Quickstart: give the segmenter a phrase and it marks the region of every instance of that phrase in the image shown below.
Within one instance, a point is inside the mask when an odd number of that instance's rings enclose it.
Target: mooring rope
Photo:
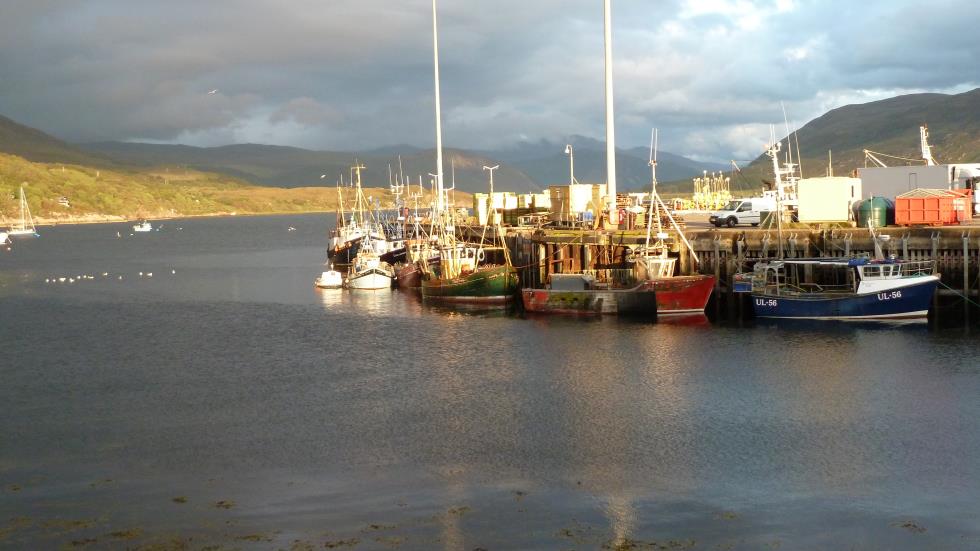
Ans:
[[[957,290],[945,284],[940,280],[939,284],[965,300],[972,305],[980,307],[980,303],[978,303],[972,300],[967,296],[963,294]]]

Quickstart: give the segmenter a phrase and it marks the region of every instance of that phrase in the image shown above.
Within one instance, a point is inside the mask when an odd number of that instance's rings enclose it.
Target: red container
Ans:
[[[972,190],[948,190],[918,189],[898,196],[895,205],[895,220],[897,225],[938,225],[957,224],[963,220],[971,219],[972,195]]]

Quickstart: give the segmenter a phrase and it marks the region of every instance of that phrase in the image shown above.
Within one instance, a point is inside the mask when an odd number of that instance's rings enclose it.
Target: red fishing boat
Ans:
[[[656,189],[657,181],[656,177],[657,131],[653,129],[651,139],[649,165],[651,169],[651,197],[646,226],[647,231],[645,244],[634,251],[629,259],[633,262],[637,278],[652,285],[657,294],[658,316],[683,315],[703,313],[715,284],[714,276],[697,274],[684,276],[675,276],[675,271],[677,258],[668,256],[668,244],[664,241],[671,236],[663,230],[662,215],[670,222],[679,238],[687,244],[689,249],[693,249],[688,242],[681,228],[659,196]],[[654,226],[657,231],[653,234]]]

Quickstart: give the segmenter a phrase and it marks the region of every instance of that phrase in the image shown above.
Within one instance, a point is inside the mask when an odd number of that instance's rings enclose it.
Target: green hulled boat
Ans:
[[[484,265],[472,272],[462,274],[453,278],[443,278],[431,273],[423,277],[422,284],[422,297],[446,302],[484,304],[506,304],[516,297],[519,282],[516,269],[508,265]]]

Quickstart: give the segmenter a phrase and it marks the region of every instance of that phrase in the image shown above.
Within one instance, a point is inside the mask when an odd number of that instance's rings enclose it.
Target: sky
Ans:
[[[357,151],[398,144],[429,148],[435,144],[432,60],[432,3],[427,0],[4,0],[0,22],[0,114],[73,142],[124,140],[211,146],[233,143],[262,143],[324,150]],[[612,0],[617,145],[647,145],[651,127],[658,127],[661,149],[701,160],[752,159],[762,152],[772,124],[784,129],[783,105],[790,127],[800,126],[830,109],[914,92],[961,92],[978,87],[980,2],[961,0],[912,1],[794,0]],[[442,0],[438,5],[444,141],[447,146],[481,149],[508,148],[527,140],[561,142],[572,134],[604,139],[603,18],[602,0]]]

